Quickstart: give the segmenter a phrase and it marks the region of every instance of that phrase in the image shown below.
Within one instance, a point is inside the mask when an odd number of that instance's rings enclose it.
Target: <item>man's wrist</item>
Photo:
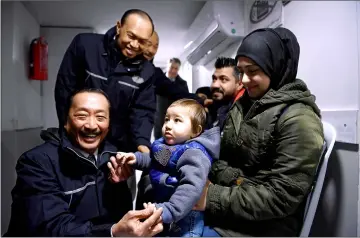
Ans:
[[[140,145],[137,147],[138,151],[145,153],[150,153],[149,147],[148,147],[145,145]]]
[[[123,230],[127,229],[123,226],[126,224],[122,224],[125,222],[120,221],[120,222],[113,224],[111,228],[111,233],[112,237],[128,237],[129,235],[128,233]]]
[[[148,139],[142,138],[138,138],[137,140],[136,138],[135,145],[136,143],[137,147],[142,146],[150,147],[151,145],[150,138]]]
[[[113,233],[113,229],[116,224],[116,223],[112,225],[110,229],[110,233],[111,237],[114,237]]]

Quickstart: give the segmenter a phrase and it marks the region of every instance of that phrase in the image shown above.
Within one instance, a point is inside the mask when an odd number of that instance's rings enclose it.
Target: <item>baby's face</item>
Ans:
[[[166,143],[170,145],[179,144],[184,142],[188,140],[193,136],[191,119],[190,118],[190,113],[189,109],[184,107],[178,106],[172,106],[167,109],[167,112],[165,118],[165,122],[162,128],[162,133]]]

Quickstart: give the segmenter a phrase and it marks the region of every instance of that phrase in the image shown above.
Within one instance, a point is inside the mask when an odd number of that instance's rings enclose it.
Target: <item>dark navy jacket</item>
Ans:
[[[157,95],[165,97],[172,100],[176,100],[184,98],[188,98],[196,100],[200,103],[203,104],[203,99],[202,99],[195,94],[189,92],[186,81],[180,78],[180,76],[178,79],[179,83],[179,87],[173,82],[172,82],[167,78],[165,74],[160,68],[156,67],[155,69],[154,80],[155,91]]]
[[[214,103],[213,104],[209,106],[209,112],[207,115],[207,129],[209,129],[215,126],[219,127],[222,132],[223,128],[223,127],[227,117],[227,115],[233,103],[232,101],[225,101],[221,100],[223,101],[214,101]]]
[[[75,36],[65,54],[58,73],[55,89],[55,97],[57,113],[59,120],[60,128],[62,128],[67,114],[66,110],[66,106],[73,91],[84,88],[100,88],[108,94],[111,104],[111,129],[107,138],[118,147],[118,150],[135,151],[138,145],[143,145],[150,146],[150,138],[154,120],[154,115],[156,108],[155,96],[153,82],[154,67],[152,63],[146,60],[141,56],[131,59],[125,58],[118,47],[115,39],[116,31],[114,26],[105,35],[90,33],[82,33]]]
[[[187,82],[179,76],[176,77],[174,83],[168,78],[160,68],[156,68],[155,73],[154,79],[155,91],[158,96],[157,99],[156,111],[155,118],[156,118],[155,123],[154,133],[156,140],[162,136],[161,129],[163,125],[166,112],[167,108],[176,100],[183,98],[192,98],[196,100],[197,96],[193,94],[190,94],[188,89]]]
[[[109,160],[109,156],[117,149],[113,146],[107,143],[100,147],[96,165],[85,158],[68,140],[66,136],[58,138],[56,134],[42,131],[42,138],[46,140],[45,143],[26,152],[21,156],[16,165],[17,179],[16,184],[12,192],[12,208],[10,225],[6,236],[110,236],[110,230],[112,225],[120,220],[124,214],[132,208],[132,197],[126,182],[113,184],[108,181],[108,169],[106,164]]]

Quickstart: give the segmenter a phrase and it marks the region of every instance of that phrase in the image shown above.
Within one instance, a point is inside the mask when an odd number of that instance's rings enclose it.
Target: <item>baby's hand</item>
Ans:
[[[118,152],[116,156],[117,163],[121,166],[125,165],[126,164],[131,165],[136,163],[136,157],[134,153],[130,153]]]
[[[149,207],[154,207],[155,209],[155,205],[150,202],[146,203],[143,203],[144,208],[147,209]]]
[[[120,153],[116,154],[116,158],[113,156],[110,157],[110,162],[107,163],[107,167],[108,167],[110,171],[108,179],[113,183],[118,183],[126,180],[134,174],[134,170],[130,165],[131,163],[135,163],[136,159],[135,157],[135,161],[129,159],[129,162],[125,163],[126,161],[123,163],[121,163],[122,158],[128,158],[128,156],[123,156],[120,154],[128,154],[119,152]],[[128,159],[124,159],[122,160],[126,160]]]

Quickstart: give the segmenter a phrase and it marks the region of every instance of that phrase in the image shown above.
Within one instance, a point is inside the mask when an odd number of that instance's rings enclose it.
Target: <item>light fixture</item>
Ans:
[[[191,41],[187,43],[184,47],[184,49],[188,48],[193,42],[194,41]]]

